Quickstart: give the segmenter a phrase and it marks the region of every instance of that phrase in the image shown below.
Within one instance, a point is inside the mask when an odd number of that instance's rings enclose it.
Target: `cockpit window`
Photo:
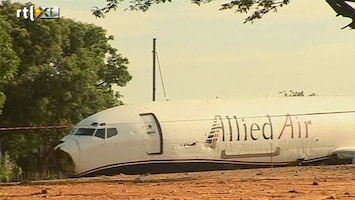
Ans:
[[[69,135],[74,135],[77,130],[77,128],[73,128],[69,133]]]
[[[93,136],[95,129],[87,128],[80,128],[75,132],[75,135],[92,136]]]
[[[117,129],[115,128],[108,128],[107,131],[107,138],[113,137],[114,136],[118,134]]]
[[[105,139],[105,129],[97,129],[96,133],[95,134],[96,137],[100,138]]]

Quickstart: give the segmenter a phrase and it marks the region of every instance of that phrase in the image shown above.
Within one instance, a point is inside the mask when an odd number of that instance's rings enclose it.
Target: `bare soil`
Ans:
[[[149,200],[168,199],[263,199],[278,199],[282,200],[293,199],[307,199],[311,200],[324,199],[338,199],[355,200],[355,165],[341,165],[337,166],[304,166],[279,168],[247,169],[224,171],[160,174],[143,176],[131,175],[104,176],[91,178],[65,179],[46,181],[39,181],[27,183],[0,184],[0,199],[5,199],[9,200],[16,199],[70,199],[90,200],[95,199],[145,199]]]

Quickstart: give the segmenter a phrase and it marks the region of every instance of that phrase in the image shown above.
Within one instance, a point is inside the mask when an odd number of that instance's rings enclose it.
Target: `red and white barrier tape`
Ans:
[[[69,127],[67,126],[35,126],[31,127],[0,127],[0,131],[9,131],[26,130],[30,130],[47,129],[63,129]]]

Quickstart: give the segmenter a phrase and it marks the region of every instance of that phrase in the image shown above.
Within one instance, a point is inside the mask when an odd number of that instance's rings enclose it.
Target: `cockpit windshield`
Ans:
[[[103,139],[105,139],[105,129],[98,129],[95,134],[96,137]]]
[[[80,128],[73,134],[77,135],[88,136],[93,136],[93,135],[95,131],[95,129],[91,128]]]
[[[94,136],[98,138],[105,139],[107,139],[117,135],[118,133],[117,129],[115,128],[97,128],[99,129],[91,128],[75,128],[70,131],[69,135],[73,135],[88,136]]]

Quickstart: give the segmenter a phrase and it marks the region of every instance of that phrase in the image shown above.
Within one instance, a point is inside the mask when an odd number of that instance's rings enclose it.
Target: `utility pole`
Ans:
[[[156,82],[155,84],[156,80],[155,82],[156,76],[155,78],[156,71],[155,73],[156,69],[156,65],[155,67],[156,63],[156,38],[153,38],[153,101],[155,101],[156,96],[155,92],[156,94]]]

